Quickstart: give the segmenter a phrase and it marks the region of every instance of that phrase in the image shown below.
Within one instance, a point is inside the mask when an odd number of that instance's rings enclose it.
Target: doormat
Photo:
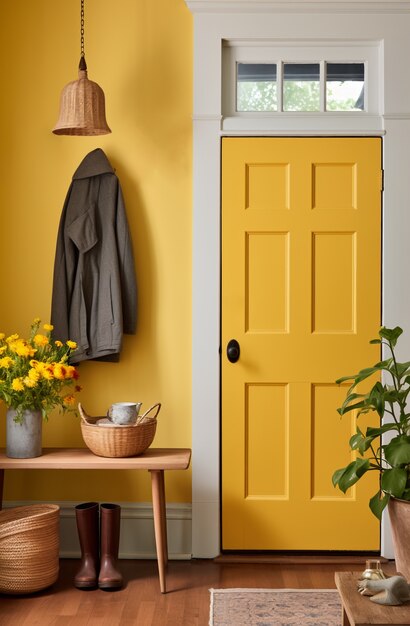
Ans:
[[[209,626],[332,626],[340,626],[341,622],[342,608],[339,593],[335,590],[264,589],[254,589],[210,589],[211,599]]]

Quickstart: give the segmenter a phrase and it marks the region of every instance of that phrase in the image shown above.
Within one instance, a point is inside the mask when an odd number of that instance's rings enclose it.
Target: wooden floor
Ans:
[[[365,566],[356,560],[350,564],[345,560],[339,563],[242,563],[229,563],[210,560],[170,561],[168,568],[167,580],[168,594],[160,594],[156,561],[142,561],[122,560],[119,565],[125,580],[124,588],[117,591],[104,591],[100,590],[82,591],[73,587],[72,579],[80,561],[65,559],[61,561],[59,580],[50,589],[28,596],[13,596],[0,594],[0,626],[132,626],[207,626],[209,617],[209,588],[247,587],[274,588],[334,588],[334,571],[362,571]],[[393,563],[385,563],[382,568],[388,573],[394,573]]]

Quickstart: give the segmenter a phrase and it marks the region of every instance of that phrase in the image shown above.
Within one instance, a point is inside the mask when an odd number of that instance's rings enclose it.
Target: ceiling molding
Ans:
[[[184,0],[192,13],[311,13],[357,13],[361,14],[372,13],[387,14],[410,13],[410,0],[336,0],[287,0],[282,2],[275,0]]]

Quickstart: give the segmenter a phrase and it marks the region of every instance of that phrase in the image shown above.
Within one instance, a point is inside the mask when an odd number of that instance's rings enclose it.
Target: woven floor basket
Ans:
[[[50,504],[36,504],[17,507],[0,511],[0,592],[10,594],[23,594],[35,592],[47,588],[57,580],[59,571],[59,506]]]
[[[97,420],[101,419],[101,417],[94,417],[87,415],[80,403],[78,406],[81,418],[81,429],[83,438],[86,445],[94,454],[104,457],[113,457],[122,458],[136,456],[145,452],[152,443],[156,432],[158,408],[156,415],[152,417],[147,417],[143,423],[128,426],[110,427],[103,427],[96,425]],[[154,405],[150,410],[155,407],[160,407],[160,405]]]

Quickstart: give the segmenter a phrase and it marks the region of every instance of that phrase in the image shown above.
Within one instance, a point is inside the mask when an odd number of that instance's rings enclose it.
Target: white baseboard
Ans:
[[[156,559],[156,554],[152,504],[148,503],[125,503],[115,502],[121,506],[121,524],[119,557],[125,559]],[[170,503],[166,505],[168,546],[169,560],[189,560],[192,556],[192,509],[191,504]],[[58,502],[52,502],[60,507],[60,558],[80,558],[80,550],[75,518],[75,507],[79,502],[64,501]],[[3,501],[3,507],[7,508],[40,503],[31,501]]]

